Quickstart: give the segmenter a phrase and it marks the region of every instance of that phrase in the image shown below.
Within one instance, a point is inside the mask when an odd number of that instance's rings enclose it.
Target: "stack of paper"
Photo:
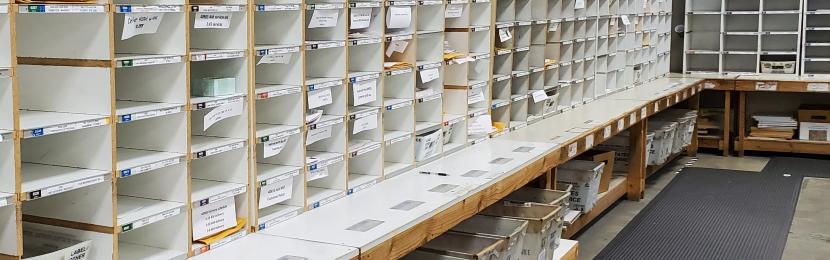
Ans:
[[[750,136],[753,137],[771,138],[782,139],[792,139],[798,124],[797,120],[791,116],[765,115],[752,115],[753,119],[757,122],[757,127],[752,127],[750,131]]]

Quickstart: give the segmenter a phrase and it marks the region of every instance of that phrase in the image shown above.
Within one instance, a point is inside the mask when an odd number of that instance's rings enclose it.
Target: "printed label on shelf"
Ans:
[[[119,177],[123,178],[143,173],[162,168],[170,166],[176,165],[182,162],[183,157],[179,157],[175,158],[172,158],[156,162],[135,167],[127,169],[119,170]]]
[[[295,10],[299,10],[299,5],[297,4],[287,4],[267,5],[263,5],[259,4],[261,5],[256,5],[256,11],[282,11]]]
[[[371,8],[352,8],[350,15],[350,29],[359,29],[368,28],[371,22],[372,10]]]
[[[235,201],[232,197],[227,199],[216,201],[208,205],[193,208],[192,223],[192,233],[193,239],[201,239],[217,233],[224,230],[229,229],[236,226],[236,212]]]
[[[394,52],[403,53],[406,49],[408,45],[408,41],[400,40],[398,41],[394,41],[390,42],[387,49],[385,53],[387,57],[391,57]]]
[[[378,121],[377,114],[373,115],[375,116],[367,116],[356,119],[353,123],[354,124],[352,134],[357,134],[364,131],[376,129],[378,128]]]
[[[218,154],[225,152],[230,151],[241,148],[243,147],[245,142],[243,141],[239,141],[241,142],[238,142],[213,148],[204,151],[200,151],[196,152],[196,159],[202,158]]]
[[[309,109],[313,109],[319,107],[331,104],[333,103],[332,92],[330,88],[326,88],[324,89],[316,90],[308,92],[308,105]]]
[[[263,158],[268,158],[279,154],[285,146],[287,142],[288,138],[289,137],[282,137],[278,138],[272,139],[263,143]]]
[[[498,101],[500,102],[496,102],[492,104],[492,109],[494,109],[505,106],[510,102],[504,101]]]
[[[204,29],[208,28],[213,29],[225,29],[230,28],[230,24],[232,17],[231,13],[218,12],[216,13],[198,13],[195,19],[194,24],[194,29]]]
[[[299,211],[297,210],[293,210],[272,220],[265,222],[259,224],[258,230],[263,230],[290,219],[299,215]],[[285,258],[288,260],[293,260],[290,258]],[[281,260],[281,258],[276,259]],[[298,259],[302,260],[302,258]],[[287,256],[290,257],[292,256]]]
[[[228,104],[215,108],[209,112],[204,116],[204,122],[203,131],[207,131],[211,126],[220,121],[228,118],[242,115],[244,111],[243,102],[237,102]]]
[[[291,88],[283,89],[266,92],[260,93],[257,95],[257,99],[266,99],[281,96],[298,93],[302,92],[300,87],[293,87]]]
[[[220,201],[224,200],[227,198],[232,198],[229,200],[233,201],[233,197],[240,194],[244,193],[246,191],[246,187],[242,186],[244,187],[239,187],[232,190],[220,193],[201,200],[193,204],[194,208],[199,207],[205,206]]]
[[[246,232],[243,230],[222,239],[208,246],[208,250],[211,250],[219,248],[227,244],[245,236]]]
[[[462,116],[457,116],[449,120],[444,122],[444,126],[447,126],[455,124],[463,121],[464,119],[464,117]]]
[[[292,198],[293,190],[293,178],[288,178],[283,180],[282,180],[273,185],[265,186],[260,188],[259,199],[259,209],[261,209],[272,206]]]
[[[126,13],[124,19],[124,23],[122,33],[121,40],[126,40],[136,35],[147,34],[153,34],[157,32],[158,27],[164,16],[164,13]]]
[[[621,131],[620,132],[624,130],[625,128],[625,121],[624,119],[620,119],[617,123],[617,131]]]
[[[210,108],[217,107],[233,103],[239,103],[244,102],[244,97],[240,96],[234,96],[236,97],[232,97],[223,99],[209,101],[195,104],[194,109],[195,110],[205,109]]]
[[[440,77],[440,73],[438,69],[436,68],[431,68],[433,69],[421,70],[419,73],[421,78],[421,82],[423,83],[427,83],[439,78]]]
[[[347,195],[350,195],[355,193],[366,189],[373,186],[378,183],[379,180],[378,179],[374,179],[374,180],[356,186],[352,188],[349,188],[347,192]]]
[[[318,141],[331,137],[332,131],[332,126],[328,125],[330,126],[323,127],[319,127],[308,131],[307,136],[306,145],[310,145]]]
[[[179,215],[181,212],[181,208],[177,208],[169,210],[144,218],[128,224],[121,226],[121,233],[127,232],[153,223]]]
[[[262,64],[287,64],[292,56],[292,53],[269,53],[261,58],[257,65]]]
[[[641,119],[645,119],[646,118],[648,114],[647,109],[646,107],[642,107],[640,111],[640,117]],[[656,106],[660,105],[656,102],[655,103],[656,108],[660,108]]]
[[[21,13],[102,13],[107,11],[104,5],[51,5],[20,5],[18,11]]]
[[[607,139],[611,137],[612,131],[612,126],[610,125],[606,126],[605,126],[603,130],[603,139]]]
[[[442,65],[442,63],[440,62],[434,62],[430,63],[426,63],[418,66],[418,70],[423,70],[436,68],[440,68]]]
[[[320,179],[328,176],[329,175],[328,171],[328,167],[324,165],[317,165],[317,168],[309,171],[308,174],[307,181],[310,181]]]
[[[308,85],[308,91],[312,91],[323,88],[328,88],[341,85],[343,84],[343,81],[339,79],[335,80],[334,80],[321,83],[317,84]]]
[[[808,83],[807,86],[807,91],[812,92],[829,92],[830,90],[830,83]]]
[[[171,56],[169,57],[160,57],[144,58],[140,58],[125,60],[118,60],[116,63],[116,68],[145,66],[169,64],[178,63],[182,62],[182,56]]]
[[[654,103],[654,111],[655,113],[659,111],[660,109],[659,101],[658,101]],[[642,110],[641,113],[641,118],[644,117],[645,117],[645,113],[644,115]]]
[[[367,39],[351,40],[350,42],[352,46],[356,46],[363,45],[380,43],[382,39],[378,38],[369,38],[371,39]]]
[[[235,5],[195,5],[190,7],[193,12],[237,12],[242,11],[242,10],[241,6]]]
[[[504,42],[509,40],[512,39],[512,36],[509,29],[507,28],[498,29],[500,42]]]
[[[463,5],[461,4],[450,4],[446,6],[445,11],[445,18],[456,18],[461,17],[461,16],[463,12]]]
[[[776,82],[757,82],[756,85],[756,90],[761,91],[776,91],[778,83]]]
[[[468,99],[468,105],[478,103],[486,100],[485,99],[482,88],[477,90],[479,91],[476,91],[469,96]]]
[[[412,19],[411,8],[409,7],[392,6],[388,8],[386,19],[387,29],[393,29],[406,28],[410,26],[411,20]]]
[[[354,106],[359,106],[368,103],[373,102],[377,100],[377,79],[372,79],[370,80],[358,81],[353,83],[352,87],[354,99]]]
[[[24,133],[24,137],[37,137],[47,135],[60,133],[82,129],[107,125],[110,121],[106,118],[98,119],[64,124],[51,126],[42,128],[33,129]]]
[[[627,26],[631,24],[631,21],[630,21],[628,16],[627,15],[623,15],[621,16],[620,16],[622,23]]]
[[[167,108],[148,111],[129,114],[118,116],[119,123],[125,123],[145,119],[174,114],[182,111],[184,107],[180,106],[176,106],[178,107]]]
[[[324,205],[328,204],[336,200],[343,198],[345,195],[344,191],[324,199],[317,202],[313,203],[312,208],[317,208]]]
[[[568,157],[574,157],[577,155],[578,149],[578,144],[579,143],[575,142],[569,145],[568,146]]]
[[[373,144],[359,148],[358,150],[351,152],[351,158],[353,158],[362,155],[380,148],[381,144],[379,143],[373,143]]]
[[[386,110],[393,110],[404,107],[411,106],[413,101],[411,100],[407,100],[407,101],[394,104],[395,105],[390,105],[386,106]]]
[[[594,134],[592,133],[585,137],[585,149],[587,150],[593,147],[594,145]]]
[[[517,95],[512,97],[512,101],[518,101],[526,99],[528,96],[525,94],[520,94],[522,95]]]
[[[473,32],[488,31],[490,30],[490,27],[488,26],[473,26],[469,29]]]
[[[481,81],[483,82],[476,83],[469,86],[469,89],[481,88],[482,87],[487,86],[488,82],[486,81]]]
[[[338,24],[339,14],[340,10],[334,9],[317,9],[313,11],[313,12],[309,22],[308,28],[321,28],[334,27]]]
[[[116,13],[162,13],[181,12],[183,7],[177,5],[117,5]]]
[[[233,50],[235,51],[225,51],[212,53],[202,54],[191,54],[191,61],[200,61],[219,60],[224,59],[239,58],[244,57],[246,51],[239,51]]]
[[[410,134],[406,134],[389,140],[387,140],[387,145],[395,144],[396,143],[407,140],[411,138],[411,136]]]
[[[260,185],[258,186],[262,187],[277,184],[284,180],[288,179],[292,179],[294,177],[299,175],[300,169],[298,168],[299,169],[294,169],[286,173],[281,174],[277,176],[269,178],[265,180],[260,181]]]
[[[109,180],[108,175],[93,177],[58,185],[49,187],[39,190],[33,191],[28,193],[30,199],[36,199],[77,189],[104,182],[105,181]]]
[[[418,99],[418,103],[422,103],[439,99],[442,97],[442,93],[437,93],[435,94],[421,98]]]
[[[504,76],[500,76],[494,79],[497,82],[503,81],[511,78],[511,75],[502,75]]]
[[[312,130],[323,127],[330,126],[331,126],[342,123],[344,119],[342,117],[338,117],[333,120],[330,120],[318,123],[311,125],[309,125],[308,129]]]

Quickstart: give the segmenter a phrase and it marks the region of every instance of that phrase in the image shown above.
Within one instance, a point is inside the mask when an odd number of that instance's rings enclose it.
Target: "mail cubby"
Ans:
[[[47,257],[55,251],[78,245],[82,247],[87,244],[87,250],[84,255],[90,259],[109,259],[113,258],[117,255],[113,247],[118,243],[116,240],[116,235],[105,233],[79,229],[29,222],[23,222],[22,227],[20,228],[22,239],[18,238],[17,241],[22,241],[23,255],[35,257]],[[14,257],[10,259],[18,259]]]
[[[476,60],[468,63],[468,86],[474,86],[478,84],[485,84],[491,80],[490,72],[492,59],[490,57],[490,53],[477,56]]]
[[[490,0],[471,0],[470,7],[470,15],[471,15],[469,24],[472,26],[491,26],[492,12],[492,4]],[[499,17],[498,13],[496,17]]]
[[[419,34],[424,33],[430,33],[443,32],[445,27],[445,6],[443,0],[434,0],[430,1],[419,1],[417,8],[417,27],[416,29]]]
[[[20,158],[21,162],[20,177],[21,184],[19,193],[23,206],[23,214],[38,217],[110,227],[115,227],[113,212],[114,202],[112,179],[113,153],[113,134],[111,125],[104,125],[60,133],[50,134],[34,137],[25,137],[20,142]]]
[[[347,20],[347,11],[345,2],[334,1],[336,2],[326,3],[312,2],[306,3],[305,18],[306,22],[305,37],[306,44],[315,44],[313,43],[323,44],[330,41],[343,41],[347,39],[347,26],[349,26]]]
[[[762,1],[745,1],[725,0],[724,3],[724,10],[728,12],[731,11],[760,11],[760,5]]]
[[[496,24],[496,41],[495,48],[497,53],[503,50],[511,50],[516,48],[514,36],[515,32],[514,23],[512,22],[506,22],[504,23]]]
[[[304,43],[303,35],[305,28],[302,18],[303,14],[299,1],[261,0],[263,1],[255,1],[253,24],[253,36],[254,44],[257,50],[261,50],[271,48],[298,46]]]
[[[530,75],[531,83],[531,88],[529,91],[527,105],[527,119],[528,123],[533,123],[541,119],[544,115],[546,110],[545,108],[546,102],[549,97],[546,93],[546,86],[544,85],[543,72],[535,72]]]
[[[496,108],[491,108],[490,113],[491,113],[492,127],[493,129],[490,131],[486,131],[478,130],[486,128],[486,126],[483,122],[479,122],[480,118],[474,117],[469,124],[468,129],[472,129],[476,131],[470,131],[474,135],[480,133],[489,133],[495,136],[503,134],[509,132],[509,129],[511,120],[510,105],[509,99],[506,104],[492,104]]]
[[[729,33],[740,33],[759,32],[760,29],[759,24],[759,16],[756,14],[746,14],[741,13],[737,14],[730,14],[724,16],[724,32]]]
[[[442,113],[443,115],[442,106],[443,103],[442,98],[442,93],[439,92],[432,95],[419,98],[416,99],[415,104],[415,129],[416,135],[431,131],[439,128],[439,126],[442,121]]]
[[[570,92],[571,96],[570,101],[571,99],[571,107],[575,107],[580,106],[585,102],[584,98],[585,88],[584,80],[582,78],[571,83],[571,90]]]
[[[471,21],[476,18],[471,15],[472,7],[467,0],[452,0],[447,2],[444,8],[443,12],[444,12],[443,16],[444,20],[445,28],[467,28],[471,26]],[[420,22],[420,16],[419,18],[419,24]],[[441,30],[445,30],[442,27]]]
[[[196,255],[221,247],[247,234],[248,212],[249,207],[247,194],[248,190],[247,179],[237,179],[232,182],[197,178],[198,171],[205,169],[195,161],[192,163],[191,196],[191,236],[193,240],[191,244],[191,254]],[[210,159],[215,163],[210,167],[220,171],[233,167],[225,164],[235,165],[240,164],[247,166],[247,159],[238,163],[234,160],[243,160],[237,156],[243,152],[225,152]],[[249,176],[233,176],[237,178],[246,178]],[[226,176],[213,175],[217,177],[230,178]],[[238,149],[244,152],[245,149]]]
[[[104,2],[79,5],[44,4],[21,4],[16,6],[18,13],[15,18],[16,32],[16,49],[20,64],[27,64],[29,59],[57,59],[102,60],[109,61],[112,57],[110,45],[111,34],[110,25],[111,14],[108,6]]]
[[[741,73],[757,73],[758,67],[758,56],[753,54],[727,54],[723,56],[723,61],[722,66],[724,72]]]
[[[493,58],[494,65],[493,63],[493,78],[498,78],[504,76],[508,76],[512,74],[513,70],[513,56],[510,52],[505,54],[497,55]]]
[[[573,62],[571,66],[570,65],[571,70],[571,74],[572,80],[580,80],[585,78],[585,68],[584,59],[580,59]]]
[[[16,53],[12,52],[12,43],[16,41],[12,37],[12,30],[16,29],[12,23],[12,17],[14,13],[13,6],[8,4],[7,2],[0,3],[0,48],[3,50],[0,54],[0,71],[8,69],[12,67],[12,58]],[[11,75],[8,73],[4,72],[3,75]]]
[[[609,16],[612,15],[612,7],[616,7],[618,3],[614,0],[596,0],[597,11],[597,15],[601,17],[605,16]]]
[[[391,97],[387,97],[384,101],[384,108],[382,112],[383,141],[384,143],[383,154],[384,166],[383,173],[386,178],[396,176],[413,167],[414,163],[414,142],[413,135],[415,119],[413,101],[411,97],[407,99]],[[389,91],[383,94],[389,95]]]
[[[124,4],[114,6],[114,23],[115,49],[117,64],[122,65],[131,60],[133,64],[139,64],[154,63],[152,59],[174,59],[178,62],[186,52],[187,32],[186,7],[182,5],[132,5]]]
[[[531,21],[532,19],[532,7],[531,0],[512,0],[514,1],[514,5],[515,11],[514,9],[515,19],[517,21]]]
[[[12,140],[11,131],[16,129],[15,124],[15,119],[17,108],[14,104],[14,97],[17,92],[13,84],[13,79],[11,76],[11,69],[9,68],[4,69],[0,67],[0,73],[5,74],[0,76],[0,129],[3,133],[3,140]]]
[[[21,223],[18,219],[20,218],[20,213],[14,192],[14,190],[10,191],[4,191],[0,192],[0,200],[2,200],[4,206],[0,206],[0,228],[0,247],[0,255],[9,256],[13,259],[21,255],[20,249],[22,241],[19,239],[18,235],[21,230]],[[14,179],[3,179],[5,185],[12,183],[16,183]],[[0,145],[4,145],[2,142]]]
[[[416,19],[418,8],[418,1],[387,1],[386,4],[386,19],[385,34],[386,36],[409,35],[414,34],[418,28],[417,19]]]
[[[442,133],[443,151],[444,155],[458,151],[466,146],[467,142],[467,132],[466,115],[457,115],[445,114],[443,120]]]
[[[559,66],[559,82],[571,82],[575,80],[576,80],[574,73],[574,67],[575,67],[573,62],[566,62],[564,63],[560,63]]]
[[[483,81],[482,82],[470,85],[469,89],[467,90],[467,94],[466,98],[467,102],[466,111],[456,110],[452,113],[455,114],[468,115],[472,111],[476,111],[488,108],[491,95],[488,86],[487,82]]]
[[[416,64],[419,69],[425,66],[433,66],[434,63],[443,63],[444,33],[440,32],[431,32],[429,33],[418,34],[417,38],[416,59]]]
[[[830,58],[806,58],[803,67],[803,74],[806,76],[817,76],[821,75],[830,74]]]
[[[382,105],[381,86],[380,72],[368,72],[366,73],[352,73],[349,80],[349,109],[351,111],[359,111],[359,107],[379,107]]]
[[[565,111],[569,110],[573,107],[572,104],[572,100],[573,92],[575,92],[573,84],[569,83],[560,84],[558,91],[559,95],[558,96],[558,111]]]
[[[512,73],[523,72],[529,72],[530,56],[530,47],[524,47],[519,49],[512,54]]]
[[[347,131],[343,116],[334,118],[323,118],[307,127],[306,140],[306,167],[305,172],[306,186],[306,208],[313,209],[325,205],[346,195],[347,176],[348,170],[345,159],[345,154],[347,150],[346,131]]]
[[[510,111],[510,119],[509,128],[511,131],[517,129],[522,128],[527,125],[528,113],[528,95],[527,94],[523,95],[518,95],[513,97],[512,100],[509,111]]]
[[[190,5],[190,37],[191,61],[209,60],[243,56],[244,54],[238,54],[232,51],[241,51],[247,49],[248,20],[245,6],[239,5]]]
[[[800,48],[799,43],[798,34],[766,34],[760,36],[761,44],[761,53],[766,55],[767,54],[776,54],[793,55],[792,59],[794,62],[796,58],[795,56]]]
[[[385,15],[383,9],[381,1],[356,1],[349,3],[348,14],[349,12],[349,23],[348,36],[350,40],[367,39],[379,39],[384,33],[384,19]]]
[[[530,81],[529,72],[522,72],[515,74],[511,81],[511,101],[520,100],[526,98],[529,91],[530,85]]]
[[[740,52],[753,53],[757,52],[758,48],[759,36],[757,35],[724,35],[723,38],[724,44],[723,46],[724,52]]]
[[[496,17],[496,24],[507,22],[515,22],[517,18],[516,13],[516,0],[508,0],[504,1],[496,1],[496,9],[495,13]]]
[[[590,76],[592,77],[585,78],[582,84],[583,93],[582,98],[583,102],[586,103],[592,102],[600,97],[597,89],[597,80],[595,76]]]
[[[415,41],[413,35],[399,35],[397,36],[389,36],[385,37],[384,48],[385,59],[384,66],[385,70],[400,70],[412,67],[416,62],[416,53],[417,47],[415,47]]]
[[[563,18],[572,18],[576,17],[576,2],[584,2],[581,0],[561,0],[560,10],[562,19]]]
[[[830,9],[830,3],[824,2],[825,1],[811,0],[805,0],[805,6],[807,11],[821,11]]]
[[[798,13],[794,13],[790,14],[765,14],[761,17],[763,21],[761,31],[765,32],[778,33],[789,33],[797,35],[800,28],[800,18]]]
[[[317,109],[322,109],[324,115],[335,115],[342,116],[346,114],[347,99],[346,88],[343,81],[346,77],[346,66],[348,62],[346,58],[346,51],[344,46],[344,42],[332,42],[336,44],[327,46],[316,45],[317,49],[306,50],[306,55],[305,84],[308,91],[307,98],[307,108],[312,110]]]
[[[370,187],[382,179],[383,173],[383,159],[382,155],[383,129],[381,126],[381,115],[379,107],[358,107],[350,112],[349,119],[348,170],[348,185],[347,194],[352,194]]]
[[[513,27],[513,47],[516,49],[522,48],[529,47],[531,43],[531,22],[517,22],[517,26]]]
[[[416,75],[416,103],[421,103],[424,101],[431,100],[437,98],[436,94],[439,98],[442,92],[444,84],[443,76],[444,72],[443,68],[440,62],[419,66]]]
[[[504,106],[509,104],[513,89],[511,85],[512,80],[509,77],[503,80],[494,80],[492,87],[491,104],[493,110],[499,107]]]

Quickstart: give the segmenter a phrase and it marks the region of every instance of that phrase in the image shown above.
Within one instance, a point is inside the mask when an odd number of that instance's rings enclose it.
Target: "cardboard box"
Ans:
[[[509,218],[528,221],[528,225],[521,252],[521,260],[552,259],[555,248],[553,243],[551,243],[550,238],[553,232],[556,224],[556,217],[563,208],[556,206],[537,204],[495,203],[478,214],[484,215]]]
[[[822,141],[830,141],[830,123],[819,123],[805,122],[801,122],[799,129],[799,140]]]
[[[830,105],[802,105],[798,111],[798,121],[801,122],[824,123],[830,123]]]
[[[605,163],[600,177],[599,188],[598,192],[601,193],[608,191],[611,179],[612,179],[614,170],[615,160],[616,153],[614,151],[594,150],[589,150],[582,154],[576,159],[588,160],[596,162],[603,162]]]

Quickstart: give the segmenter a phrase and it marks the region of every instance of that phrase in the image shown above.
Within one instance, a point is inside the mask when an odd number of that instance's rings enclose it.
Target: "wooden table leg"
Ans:
[[[722,147],[721,147],[723,154],[725,157],[730,155],[731,139],[731,123],[732,119],[731,114],[731,95],[732,91],[726,90],[724,93],[724,112],[723,117],[724,115],[722,134]]]
[[[647,136],[647,119],[643,119],[639,123],[635,124],[629,128],[630,137],[629,164],[629,170],[627,178],[627,199],[629,200],[638,201],[644,197],[645,181],[645,175],[647,163],[645,160],[647,151],[646,148]]]
[[[739,92],[739,96],[738,113],[737,119],[738,129],[736,145],[735,149],[736,149],[738,156],[744,156],[744,143],[746,136],[746,92]]]
[[[698,132],[697,123],[693,127],[693,131],[691,140],[691,144],[688,145],[686,152],[686,156],[694,156],[697,154],[699,146],[698,139]],[[698,93],[692,96],[688,101],[688,108],[700,112],[700,102],[702,93],[698,92]],[[697,120],[694,121],[697,122]]]

